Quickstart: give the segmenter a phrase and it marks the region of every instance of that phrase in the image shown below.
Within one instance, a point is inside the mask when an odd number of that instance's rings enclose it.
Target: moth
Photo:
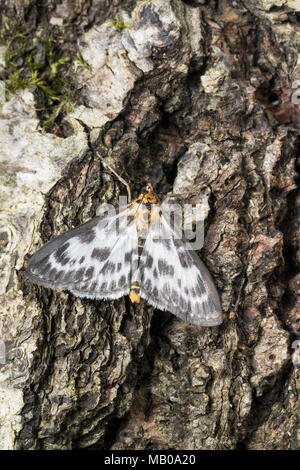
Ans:
[[[61,235],[45,244],[32,258],[25,272],[29,280],[42,286],[58,290],[67,290],[79,297],[97,299],[116,299],[128,294],[132,303],[139,303],[143,299],[156,308],[169,311],[185,321],[200,326],[214,326],[222,323],[222,310],[218,294],[208,270],[195,252],[186,250],[183,240],[176,238],[174,229],[163,213],[151,185],[149,183],[143,192],[119,214],[101,214],[84,224]]]

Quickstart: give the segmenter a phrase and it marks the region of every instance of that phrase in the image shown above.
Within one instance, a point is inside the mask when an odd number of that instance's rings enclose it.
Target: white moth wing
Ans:
[[[32,282],[47,287],[59,290],[69,290],[76,296],[96,299],[105,298],[115,299],[129,293],[131,281],[132,270],[136,261],[137,241],[136,221],[125,219],[125,211],[117,216],[99,216],[84,224],[59,236],[45,244],[32,258],[25,273]]]
[[[208,270],[195,252],[186,250],[183,241],[175,238],[175,233],[158,208],[152,208],[152,221],[141,256],[138,269],[134,276],[140,285],[140,295],[152,305],[157,308],[169,311],[187,322],[202,326],[214,326],[222,323],[222,311],[218,294]]]

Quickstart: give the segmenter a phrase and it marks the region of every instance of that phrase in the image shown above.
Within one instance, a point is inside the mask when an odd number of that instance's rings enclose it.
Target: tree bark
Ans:
[[[300,114],[299,37],[296,1],[266,0],[205,2],[201,0],[86,1],[55,4],[49,1],[2,1],[2,34],[17,21],[34,42],[41,34],[56,37],[64,51],[79,51],[84,64],[77,74],[75,105],[60,113],[50,129],[42,131],[39,124],[43,117],[40,95],[32,87],[6,94],[1,109],[1,278],[0,344],[5,348],[5,360],[0,363],[0,448],[13,449],[299,449],[299,353],[300,335],[299,212],[298,166]],[[80,299],[67,292],[60,293],[32,285],[23,274],[30,255],[49,239],[92,218],[100,202],[116,202],[126,189],[102,164],[96,151],[131,184],[134,196],[149,181],[162,196],[173,190],[187,202],[201,202],[206,221],[205,243],[200,255],[217,283],[225,319],[220,327],[198,328],[146,304],[130,304],[128,297],[110,302]],[[7,81],[6,43],[1,48],[0,80]]]

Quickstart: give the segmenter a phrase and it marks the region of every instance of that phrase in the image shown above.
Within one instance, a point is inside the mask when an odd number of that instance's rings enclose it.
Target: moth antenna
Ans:
[[[131,200],[131,190],[129,184],[108,164],[100,154],[98,151],[97,154],[99,157],[104,166],[110,170],[118,179],[121,183],[125,185],[127,190],[128,196],[128,200],[130,204]]]

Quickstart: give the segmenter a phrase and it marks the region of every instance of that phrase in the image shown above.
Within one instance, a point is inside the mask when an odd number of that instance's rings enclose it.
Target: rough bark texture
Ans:
[[[76,49],[76,40],[83,59],[90,65],[79,72],[76,106],[49,133],[38,129],[37,96],[31,88],[9,95],[1,108],[1,297],[0,338],[6,345],[6,362],[0,365],[0,447],[7,449],[237,449],[299,449],[299,360],[295,346],[300,333],[299,216],[300,200],[297,167],[300,122],[299,89],[299,12],[295,1],[267,0],[205,2],[196,0],[66,1],[1,1],[2,29],[16,22],[29,28],[33,37],[45,31],[59,37],[64,48]],[[81,300],[67,293],[58,293],[32,285],[24,278],[23,267],[32,253],[48,239],[93,217],[100,201],[116,202],[125,189],[103,168],[93,148],[97,149],[131,185],[134,193],[150,180],[162,195],[172,190],[188,201],[201,201],[207,222],[205,244],[200,254],[214,277],[223,301],[224,323],[219,327],[198,329],[145,304],[134,306],[125,298],[115,301]],[[1,77],[6,79],[3,59]]]

